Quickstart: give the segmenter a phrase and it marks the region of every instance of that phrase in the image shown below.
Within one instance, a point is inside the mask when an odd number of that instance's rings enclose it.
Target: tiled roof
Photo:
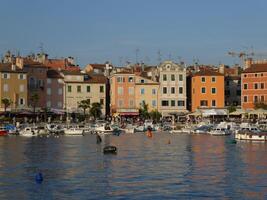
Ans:
[[[212,70],[204,69],[206,70],[202,70],[200,71],[195,73],[193,76],[222,76],[224,75],[220,73]]]
[[[50,78],[64,78],[60,75],[59,71],[55,70],[48,70],[47,73],[47,77]]]
[[[252,64],[251,67],[248,68],[243,71],[243,73],[250,73],[263,72],[267,72],[267,64]]]
[[[86,83],[105,83],[107,82],[107,78],[103,75],[95,74],[87,74],[89,79],[85,80]]]
[[[12,70],[11,68],[11,64],[9,63],[0,63],[0,72],[4,72],[15,73],[26,73],[26,71],[17,67],[16,66],[16,70]]]
[[[78,71],[74,70],[75,71],[69,70],[62,70],[61,72],[65,75],[81,75],[85,74],[80,72],[82,71]]]

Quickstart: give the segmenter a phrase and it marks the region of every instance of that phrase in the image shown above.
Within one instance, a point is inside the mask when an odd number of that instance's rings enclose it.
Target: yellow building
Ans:
[[[67,111],[68,112],[82,112],[82,109],[78,108],[78,103],[83,100],[89,99],[91,104],[95,102],[102,104],[102,114],[105,115],[106,113],[106,78],[102,75],[93,75],[82,73],[78,71],[65,71],[61,73],[64,78],[64,107]]]
[[[11,106],[6,109],[8,110],[17,110],[22,109],[27,107],[27,73],[23,70],[17,67],[16,65],[7,63],[1,63],[0,66],[0,95],[0,99],[7,98],[11,100],[12,102]],[[4,106],[1,102],[1,104],[0,108],[2,112],[4,110]]]
[[[159,83],[151,80],[150,79],[139,76],[136,76],[135,81],[135,104],[139,109],[142,104],[142,102],[144,102],[149,105],[148,106],[149,112],[153,110],[159,109],[158,108],[158,99]]]

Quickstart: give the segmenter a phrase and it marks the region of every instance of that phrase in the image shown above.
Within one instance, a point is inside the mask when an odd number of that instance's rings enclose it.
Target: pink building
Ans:
[[[47,79],[46,83],[47,87],[46,92],[46,107],[49,108],[54,109],[58,109],[62,110],[64,107],[63,103],[64,93],[64,82],[63,78],[60,74],[59,71],[51,69],[47,71]]]

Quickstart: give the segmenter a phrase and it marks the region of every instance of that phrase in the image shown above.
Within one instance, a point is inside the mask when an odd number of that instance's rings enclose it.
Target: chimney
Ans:
[[[23,69],[24,65],[24,61],[23,58],[19,57],[16,57],[16,66],[21,69]]]
[[[246,69],[250,67],[251,67],[253,61],[252,58],[247,58],[246,60],[245,58],[244,65],[244,69]]]
[[[224,74],[225,72],[225,65],[224,64],[220,64],[219,69],[219,73]]]

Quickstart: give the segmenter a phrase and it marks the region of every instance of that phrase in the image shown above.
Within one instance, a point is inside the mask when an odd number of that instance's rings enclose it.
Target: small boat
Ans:
[[[77,136],[81,136],[84,135],[84,131],[81,129],[77,127],[68,127],[70,128],[65,128],[64,130],[64,134],[67,135]]]
[[[253,130],[255,131],[249,130],[242,130],[238,131],[235,135],[235,139],[241,140],[256,141],[267,141],[267,132],[263,132],[256,130],[258,131]]]
[[[98,134],[101,134],[108,135],[112,134],[114,130],[113,129],[109,124],[100,124],[94,128],[94,132]]]
[[[0,127],[0,136],[7,136],[8,135],[8,131],[3,127]]]
[[[105,148],[104,146],[103,153],[106,154],[116,154],[117,152],[117,148],[114,146],[106,146]]]
[[[211,126],[207,125],[202,125],[204,126],[201,126],[197,128],[193,131],[193,133],[198,134],[206,134],[210,132]]]
[[[19,131],[19,135],[21,136],[28,137],[33,137],[38,135],[37,127],[32,127],[28,126],[24,128]]]
[[[64,129],[61,125],[57,124],[47,124],[46,127],[49,133],[54,134],[63,134],[64,133]]]
[[[221,136],[230,135],[231,133],[231,131],[225,128],[222,128],[218,127],[214,129],[209,132],[211,135],[216,136]]]

